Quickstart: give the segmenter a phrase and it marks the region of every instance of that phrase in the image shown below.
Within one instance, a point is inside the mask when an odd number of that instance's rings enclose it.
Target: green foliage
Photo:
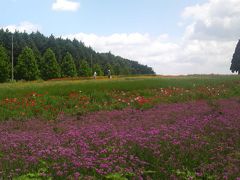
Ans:
[[[88,64],[86,60],[82,60],[80,64],[79,73],[80,76],[88,77],[92,75],[92,71]]]
[[[16,65],[18,57],[26,46],[32,49],[40,71],[40,77],[44,79],[55,78],[61,75],[60,74],[48,77],[48,75],[45,71],[45,61],[41,58],[48,48],[51,48],[55,55],[57,62],[62,65],[61,60],[63,60],[63,56],[68,52],[70,53],[75,61],[75,66],[79,69],[80,64],[80,60],[84,59],[90,64],[99,64],[102,69],[103,73],[107,74],[106,69],[106,65],[109,64],[112,68],[111,70],[112,74],[120,75],[133,74],[154,74],[152,68],[142,65],[134,61],[122,58],[123,57],[115,56],[110,53],[98,53],[94,51],[91,47],[86,47],[83,42],[80,42],[75,39],[72,41],[68,39],[57,38],[52,35],[50,37],[46,37],[39,32],[35,32],[30,34],[18,32],[17,31],[13,34],[6,30],[0,29],[0,43],[6,48],[7,52],[11,52],[11,39],[12,35],[14,36],[13,40],[14,48],[13,54],[14,58],[14,65]],[[16,73],[15,78],[17,79],[21,79]],[[79,70],[77,70],[77,71],[79,75]],[[99,72],[98,75],[102,75]],[[11,70],[10,68],[7,69]]]
[[[119,64],[114,64],[113,68],[114,70],[115,75],[120,75],[121,73],[121,68]],[[127,74],[126,73],[126,75],[127,75]]]
[[[9,79],[10,69],[9,57],[8,57],[6,49],[1,45],[0,46],[0,82],[5,82]]]
[[[30,172],[26,174],[13,178],[13,180],[43,180],[41,179],[48,180],[52,180],[52,178],[50,177],[44,177],[40,174],[45,173],[49,172],[48,171],[48,167],[46,162],[42,160],[40,160],[40,162],[39,167],[37,172]]]
[[[69,53],[67,53],[63,60],[62,65],[61,63],[61,68],[62,76],[65,77],[75,77],[77,74],[76,67],[74,63],[72,55]]]
[[[181,177],[182,178],[187,180],[190,179],[196,179],[196,177],[195,172],[192,172],[187,169],[185,169],[182,171],[181,172],[178,168],[178,170],[175,171],[177,172],[175,172],[177,176]]]
[[[114,71],[111,65],[112,64],[107,63],[105,66],[105,70],[104,71],[105,75],[108,75],[108,70],[110,70],[112,76],[114,73]]]
[[[28,173],[24,175],[22,175],[18,177],[13,178],[13,180],[42,180],[43,178],[38,174],[40,173]],[[51,178],[44,178],[47,180],[51,180]]]
[[[41,73],[43,70],[43,61],[42,56],[38,49],[35,47],[32,49],[37,63],[39,71],[39,76],[42,77],[41,74]]]
[[[49,47],[44,54],[43,56],[43,60],[42,64],[43,63],[42,67],[43,71],[41,72],[42,76],[43,79],[45,80],[49,79],[58,78],[60,77],[60,68],[59,64],[58,64],[56,59],[55,54]]]
[[[105,176],[106,179],[111,180],[127,180],[127,178],[123,176],[123,175],[119,173],[114,173],[116,174],[110,174]]]
[[[93,67],[93,72],[96,72],[98,76],[103,76],[104,74],[99,64],[94,64]]]
[[[235,49],[235,52],[234,52],[231,64],[230,70],[234,73],[234,72],[238,72],[239,75],[240,73],[240,39]]]
[[[36,80],[39,76],[39,72],[37,63],[33,52],[31,48],[27,47],[25,47],[20,55],[19,55],[17,64],[15,70],[16,68],[16,73],[17,79],[30,80]]]
[[[44,79],[44,69],[45,65],[44,67],[44,61],[42,57],[40,58],[38,58],[37,62],[39,69],[39,73],[41,78]]]
[[[187,169],[187,168],[182,169],[184,170],[179,170],[179,169],[174,172],[178,177],[184,180],[195,179],[200,179],[204,178],[202,179],[212,180],[216,179],[216,176],[212,175],[210,175],[206,174],[205,176],[200,178],[201,177],[197,177],[196,173]]]

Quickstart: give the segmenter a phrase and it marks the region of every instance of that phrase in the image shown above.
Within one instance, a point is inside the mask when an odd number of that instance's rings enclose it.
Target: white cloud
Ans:
[[[198,40],[185,39],[179,42],[171,42],[166,34],[161,35],[158,37],[152,37],[148,34],[133,33],[131,34],[115,34],[107,36],[99,36],[95,34],[89,34],[79,33],[77,34],[67,35],[62,38],[76,39],[84,42],[88,46],[92,47],[99,52],[106,52],[110,51],[116,55],[135,60],[143,64],[151,66],[159,74],[185,74],[218,73],[223,74],[230,73],[229,69],[231,57],[235,47],[236,41],[227,41],[219,42],[211,40],[206,41]]]
[[[1,27],[2,28],[5,30],[7,29],[11,32],[19,31],[20,32],[24,32],[24,31],[28,33],[35,32],[39,30],[40,32],[41,28],[39,25],[31,23],[32,22],[24,21],[17,25],[16,24],[8,25]]]
[[[227,2],[224,0],[209,0],[202,4],[197,4],[193,6],[186,7],[182,13],[182,22],[178,22],[178,26],[185,27],[185,32],[179,40],[173,41],[168,34],[163,34],[153,38],[150,34],[131,33],[129,34],[115,34],[107,36],[99,36],[95,34],[88,34],[80,33],[64,36],[71,39],[75,38],[82,41],[87,45],[92,47],[100,52],[106,52],[110,51],[114,54],[127,58],[135,60],[139,62],[150,66],[159,74],[207,74],[211,73],[220,74],[230,74],[230,62],[237,42],[240,36],[240,0],[228,0]]]
[[[181,16],[185,19],[189,19],[192,21],[188,27],[186,34],[186,38],[196,39],[215,40],[235,40],[239,38],[240,32],[240,0],[210,0],[205,3],[200,5],[198,4],[194,6],[186,7]]]
[[[52,5],[52,10],[57,11],[77,11],[80,7],[80,3],[78,2],[67,0],[56,0]]]

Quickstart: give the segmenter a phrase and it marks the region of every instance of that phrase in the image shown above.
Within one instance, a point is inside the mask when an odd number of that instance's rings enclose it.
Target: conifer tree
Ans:
[[[9,57],[8,57],[6,49],[1,45],[0,46],[0,82],[5,82],[9,79],[10,69],[10,64]]]
[[[36,80],[39,76],[39,72],[37,63],[33,52],[31,48],[27,47],[25,47],[22,51],[18,58],[18,60],[15,70],[16,68],[16,75],[17,79],[32,80]]]
[[[104,74],[99,64],[94,64],[93,69],[94,72],[96,72],[98,76],[103,76]]]
[[[235,49],[235,52],[234,52],[232,60],[230,70],[233,72],[231,73],[238,72],[239,75],[240,73],[240,40],[239,40]]]
[[[49,79],[58,78],[60,77],[60,68],[59,64],[58,64],[56,59],[55,54],[49,47],[45,52],[43,56],[42,63],[42,70],[41,74],[43,79],[45,80]]]
[[[76,68],[75,64],[74,63],[72,55],[69,53],[67,53],[62,62],[61,67],[62,76],[65,77],[75,77],[77,75]]]
[[[83,60],[80,62],[79,75],[80,76],[88,77],[92,75],[92,71],[88,64],[86,60]]]
[[[41,78],[41,71],[42,61],[42,57],[40,51],[35,47],[33,48],[32,49],[34,54],[38,67],[40,75]]]

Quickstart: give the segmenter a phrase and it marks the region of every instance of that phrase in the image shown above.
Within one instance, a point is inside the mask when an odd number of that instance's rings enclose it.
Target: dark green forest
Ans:
[[[18,80],[29,80],[44,79],[44,80],[63,77],[92,76],[93,72],[96,71],[98,75],[107,75],[107,71],[110,69],[112,75],[125,75],[148,74],[155,74],[151,67],[139,64],[138,62],[122,58],[122,57],[113,55],[112,53],[99,53],[95,51],[90,47],[86,47],[83,42],[80,42],[74,38],[74,40],[64,39],[60,37],[54,37],[54,35],[47,37],[39,32],[34,32],[30,34],[23,32],[19,32],[17,31],[13,33],[7,30],[0,29],[0,82],[4,82],[9,80],[11,76],[11,66],[12,44],[12,38],[13,36],[14,79]]]

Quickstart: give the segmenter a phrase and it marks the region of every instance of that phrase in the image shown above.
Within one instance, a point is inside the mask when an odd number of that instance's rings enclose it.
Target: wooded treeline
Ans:
[[[122,58],[123,57],[116,56],[110,53],[100,53],[96,52],[90,47],[86,47],[83,42],[79,42],[77,39],[71,40],[67,39],[57,38],[52,35],[48,37],[45,36],[39,32],[34,32],[30,34],[19,32],[12,33],[7,30],[0,29],[0,81],[2,82],[6,81],[10,78],[11,68],[12,36],[13,34],[13,41],[14,49],[13,53],[14,59],[14,75],[15,79],[20,80],[22,79],[27,80],[43,79],[45,80],[55,78],[63,77],[86,76],[92,76],[93,72],[96,71],[98,75],[107,75],[107,70],[110,69],[112,74],[117,75],[140,74],[155,74],[151,67],[139,64],[138,62]]]

